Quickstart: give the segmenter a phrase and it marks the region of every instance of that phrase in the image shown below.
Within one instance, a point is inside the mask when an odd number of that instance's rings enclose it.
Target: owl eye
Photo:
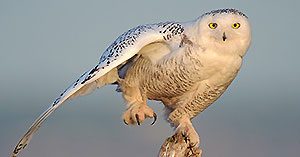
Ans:
[[[233,23],[232,26],[233,29],[238,29],[240,27],[240,23]]]
[[[209,25],[209,28],[214,29],[216,29],[218,25],[216,24],[218,23],[209,23],[208,27]]]

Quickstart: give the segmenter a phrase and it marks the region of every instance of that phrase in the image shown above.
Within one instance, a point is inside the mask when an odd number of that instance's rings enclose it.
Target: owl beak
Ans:
[[[225,32],[223,32],[223,36],[222,37],[223,41],[226,41],[227,38]]]

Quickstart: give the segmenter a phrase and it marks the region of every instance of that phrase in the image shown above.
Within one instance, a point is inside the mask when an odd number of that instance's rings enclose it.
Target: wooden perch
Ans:
[[[195,146],[192,145],[186,135],[179,133],[175,133],[174,135],[166,139],[165,141],[161,147],[159,154],[159,157],[201,157],[202,151],[199,147]]]

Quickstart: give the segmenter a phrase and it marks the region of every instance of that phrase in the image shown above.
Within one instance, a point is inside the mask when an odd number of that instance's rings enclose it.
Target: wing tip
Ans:
[[[20,152],[21,150],[25,149],[28,144],[28,138],[24,143],[23,139],[24,141],[24,137],[23,137],[16,146],[14,150],[11,155],[11,157],[17,157],[17,156]]]

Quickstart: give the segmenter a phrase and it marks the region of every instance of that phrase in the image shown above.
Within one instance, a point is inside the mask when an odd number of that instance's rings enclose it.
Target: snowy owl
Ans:
[[[33,135],[38,129],[48,116],[52,113],[67,100],[90,92],[105,85],[117,85],[117,91],[121,92],[127,104],[127,108],[123,115],[124,123],[128,125],[135,124],[139,125],[147,118],[154,118],[153,123],[156,121],[156,114],[147,104],[147,100],[154,100],[161,101],[165,106],[167,120],[176,128],[176,132],[184,132],[195,145],[199,145],[199,137],[190,120],[204,110],[221,96],[236,76],[241,66],[243,58],[251,42],[251,31],[249,22],[247,16],[243,13],[235,9],[218,9],[206,13],[195,20],[188,22],[164,22],[152,24],[141,25],[131,29],[119,36],[104,52],[100,58],[99,63],[81,76],[63,92],[59,96],[44,113],[39,116],[16,146],[11,157],[16,157],[22,149],[26,147]]]

